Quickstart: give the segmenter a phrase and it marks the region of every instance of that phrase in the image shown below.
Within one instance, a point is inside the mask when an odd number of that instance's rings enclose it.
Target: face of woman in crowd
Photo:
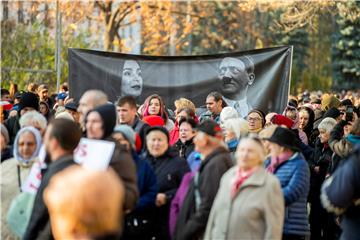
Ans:
[[[264,153],[264,151],[260,145],[255,140],[249,139],[245,139],[241,141],[239,145],[236,153],[237,163],[240,168],[244,170],[249,170],[255,167],[260,165],[263,161]]]
[[[353,123],[352,122],[348,122],[348,124],[343,127],[344,135],[345,136],[346,136],[350,133],[352,129],[352,125]]]
[[[177,113],[176,118],[176,119],[179,123],[180,119],[180,118],[185,117],[183,118],[189,117],[186,111],[183,110],[183,111]]]
[[[88,138],[93,139],[100,139],[103,137],[104,133],[103,126],[103,122],[99,113],[97,112],[92,112],[87,116],[86,121],[86,133]]]
[[[224,131],[222,132],[224,132],[225,142],[229,141],[236,138],[236,135],[232,129],[225,127]]]
[[[194,137],[195,133],[192,127],[189,123],[185,122],[184,122],[180,125],[179,130],[179,137],[181,141],[182,142],[184,143]]]
[[[48,111],[48,110],[45,104],[40,104],[39,106],[39,110],[42,115],[46,115]]]
[[[118,132],[114,133],[113,132],[112,136],[118,143],[126,147],[127,150],[130,150],[131,148],[129,141],[124,137],[122,133]]]
[[[160,112],[160,103],[159,99],[155,98],[154,98],[150,100],[149,107],[148,111],[150,115],[158,115]]]
[[[272,157],[276,157],[280,155],[280,154],[284,152],[284,147],[281,146],[277,144],[272,142],[268,142],[268,148],[270,151],[271,158]]]
[[[37,146],[35,136],[30,132],[23,132],[25,133],[21,134],[18,140],[18,144],[19,152],[20,156],[25,159],[29,159],[34,153],[36,149]]]
[[[319,129],[319,138],[321,143],[327,143],[330,137],[330,133],[328,132],[324,129]]]
[[[261,116],[257,113],[255,112],[251,112],[248,116],[247,118],[249,131],[257,130],[262,128],[262,120]]]
[[[154,130],[149,133],[148,134],[146,137],[147,148],[150,154],[154,157],[159,157],[161,156],[167,151],[168,147],[168,141],[167,137],[163,132],[155,130]]]
[[[122,96],[126,96],[128,95],[136,97],[140,95],[142,91],[143,85],[143,81],[140,67],[138,63],[136,61],[132,60],[126,60],[124,64],[122,75]]]
[[[309,119],[309,115],[307,111],[303,110],[299,112],[299,127],[300,129],[304,129],[308,123]]]

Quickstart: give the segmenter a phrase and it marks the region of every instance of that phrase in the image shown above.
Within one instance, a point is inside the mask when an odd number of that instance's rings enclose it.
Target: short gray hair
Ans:
[[[337,124],[336,120],[330,117],[327,117],[322,120],[318,126],[319,131],[321,129],[322,129],[326,130],[326,132],[330,133],[334,126]]]
[[[47,126],[47,121],[45,117],[40,113],[36,111],[28,111],[30,112],[26,112],[23,116],[22,115],[19,121],[20,125],[21,128],[29,126],[38,127],[39,127],[43,130],[45,130]]]

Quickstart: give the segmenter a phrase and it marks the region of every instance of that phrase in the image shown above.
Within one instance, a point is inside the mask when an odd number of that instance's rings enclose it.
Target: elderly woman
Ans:
[[[47,187],[44,192],[44,201],[48,208],[51,221],[51,226],[55,239],[119,239],[120,233],[122,228],[119,219],[123,218],[123,210],[121,207],[124,201],[124,188],[122,183],[115,172],[111,169],[104,171],[98,171],[88,170],[79,166],[72,166],[54,176]]]
[[[1,218],[2,229],[1,238],[6,239],[11,236],[8,226],[5,222],[5,217],[9,209],[11,202],[21,190],[23,184],[26,180],[30,172],[31,167],[36,160],[38,156],[42,142],[41,136],[39,131],[33,127],[23,127],[17,134],[14,142],[13,151],[14,158],[13,158],[1,163],[1,174],[2,178],[1,185],[1,200],[2,204],[1,207],[2,211]]]
[[[146,98],[144,104],[141,109],[141,113],[143,117],[152,116],[152,115],[159,116],[163,119],[165,124],[164,127],[169,131],[171,131],[174,127],[174,123],[169,117],[167,112],[166,107],[161,97],[162,96],[156,95],[158,94],[153,94]]]
[[[299,108],[299,129],[300,129],[306,133],[308,139],[310,139],[311,134],[313,130],[313,128],[315,116],[314,112],[310,107],[302,106],[303,107]]]
[[[281,191],[281,187],[277,178],[266,172],[262,165],[265,158],[265,151],[259,139],[246,138],[240,141],[236,154],[237,165],[232,168],[222,177],[219,189],[212,207],[206,230],[204,239],[212,239],[216,240],[223,239],[281,239],[284,214],[284,200]]]
[[[155,204],[157,208],[154,214],[157,218],[153,231],[153,236],[157,239],[167,239],[170,237],[169,233],[168,224],[170,204],[181,182],[183,175],[190,170],[186,162],[182,160],[171,152],[169,148],[169,135],[167,130],[162,127],[156,126],[148,129],[146,136],[146,143],[147,149],[145,158],[151,165],[156,174],[159,192],[157,195]]]
[[[223,128],[224,132],[225,142],[226,143],[228,147],[230,152],[234,153],[235,152],[241,137],[242,138],[245,137],[248,133],[248,124],[246,120],[239,118],[231,118],[233,119],[229,119],[225,120]]]
[[[280,181],[282,190],[285,200],[285,216],[283,232],[283,240],[292,239],[304,239],[309,233],[309,227],[307,211],[307,198],[309,190],[310,174],[308,165],[302,154],[299,152],[298,141],[295,133],[288,129],[281,127],[277,127],[270,138],[264,138],[269,142],[268,146],[270,151],[271,158],[266,161],[266,170],[277,176]]]
[[[20,126],[21,128],[29,126],[31,126],[39,130],[42,136],[46,133],[45,132],[47,125],[47,121],[45,117],[40,113],[36,111],[29,111],[22,115],[19,121]]]
[[[179,122],[181,118],[184,118],[189,117],[194,119],[197,124],[199,122],[197,116],[196,118],[195,111],[191,108],[183,108],[181,109],[176,109],[176,114],[175,127],[169,132],[170,140],[170,145],[173,145],[178,141],[179,137]]]
[[[249,132],[252,133],[258,134],[263,128],[265,125],[265,115],[262,111],[257,109],[254,109],[250,111],[247,116],[248,126]]]

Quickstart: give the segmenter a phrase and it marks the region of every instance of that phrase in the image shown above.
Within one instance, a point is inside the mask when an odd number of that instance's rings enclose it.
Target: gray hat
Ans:
[[[119,124],[121,125],[116,125],[114,129],[114,133],[122,133],[125,138],[129,141],[130,145],[134,148],[135,146],[136,134],[134,130],[129,126],[124,124]]]
[[[6,127],[2,124],[0,125],[1,127],[1,134],[4,136],[6,144],[8,144],[10,140],[8,131]]]

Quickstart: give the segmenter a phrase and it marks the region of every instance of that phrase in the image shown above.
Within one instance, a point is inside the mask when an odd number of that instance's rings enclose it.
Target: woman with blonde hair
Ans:
[[[74,165],[60,172],[53,177],[44,192],[44,201],[48,208],[51,221],[51,226],[55,239],[118,239],[120,235],[122,227],[124,196],[124,187],[120,179],[114,171],[110,168],[105,171],[98,171],[86,169],[82,167]]]
[[[281,239],[284,214],[284,199],[281,191],[281,187],[277,178],[271,174],[267,173],[262,166],[265,158],[265,152],[261,142],[255,138],[246,138],[241,140],[236,153],[237,165],[224,174],[221,180],[220,187],[211,210],[204,239]]]

